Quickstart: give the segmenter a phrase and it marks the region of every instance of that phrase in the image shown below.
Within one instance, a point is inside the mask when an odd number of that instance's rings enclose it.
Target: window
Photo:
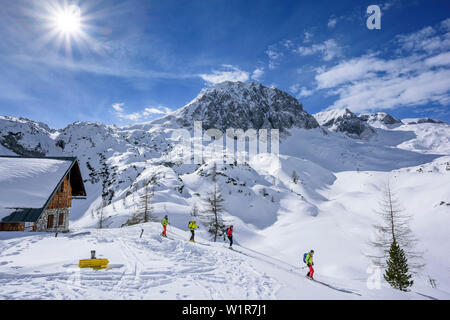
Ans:
[[[62,214],[59,214],[59,217],[58,226],[63,226],[64,224],[64,213],[60,213]]]
[[[63,182],[60,187],[60,190],[59,190],[62,194],[64,191],[64,182]]]
[[[48,214],[47,223],[47,229],[51,229],[53,228],[54,216],[55,215],[50,214],[49,216]]]

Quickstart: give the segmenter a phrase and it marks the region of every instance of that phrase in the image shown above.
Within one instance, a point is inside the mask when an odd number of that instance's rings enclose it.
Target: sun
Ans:
[[[80,8],[74,5],[73,5],[63,8],[54,13],[54,17],[53,18],[54,22],[54,26],[58,32],[67,35],[75,35],[81,33],[81,12]]]
[[[41,0],[39,1],[33,1],[28,7],[24,7],[24,12],[32,18],[36,23],[36,34],[41,34],[36,39],[36,45],[40,47],[45,46],[53,47],[59,55],[65,53],[67,58],[71,59],[87,52],[93,52],[104,55],[106,46],[95,37],[98,35],[104,35],[107,28],[103,28],[100,23],[104,18],[104,14],[100,11],[95,9],[94,1],[68,0]]]

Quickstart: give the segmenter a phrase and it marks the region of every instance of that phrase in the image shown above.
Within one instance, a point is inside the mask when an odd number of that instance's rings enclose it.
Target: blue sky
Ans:
[[[333,1],[203,0],[188,1],[96,0],[0,0],[0,115],[25,117],[60,128],[74,121],[97,121],[119,125],[151,120],[188,103],[205,87],[224,80],[256,81],[285,90],[300,100],[308,112],[313,113],[329,108],[348,108],[355,112],[385,111],[399,117],[431,117],[450,121],[450,2],[443,0],[413,1],[388,0],[383,2],[365,1]],[[61,33],[52,21],[58,8],[75,8],[79,8],[81,30],[67,36],[68,41],[61,41]],[[366,8],[373,3],[381,8],[381,30],[369,30],[366,26]]]

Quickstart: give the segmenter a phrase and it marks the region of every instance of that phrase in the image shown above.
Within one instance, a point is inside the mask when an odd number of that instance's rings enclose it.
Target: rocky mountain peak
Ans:
[[[378,122],[385,125],[389,126],[396,125],[401,125],[402,121],[398,119],[387,113],[381,112],[376,112],[378,113],[366,114],[362,114],[358,117],[362,120],[365,121],[370,124],[372,124]]]
[[[296,99],[287,93],[275,88],[266,86],[253,82],[233,82],[227,81],[202,90],[198,96],[186,106],[180,109],[170,116],[180,125],[184,127],[192,127],[194,121],[203,121],[203,129],[216,128],[223,131],[229,128],[244,129],[252,129],[273,128],[278,129],[282,132],[294,127],[308,129],[315,128],[319,126],[316,120],[304,110],[302,104]]]
[[[348,109],[344,109],[342,110],[329,110],[321,112],[314,114],[315,119],[316,118],[320,125],[328,128],[333,131],[345,133],[347,135],[354,138],[367,138],[375,134],[375,130],[364,120]]]

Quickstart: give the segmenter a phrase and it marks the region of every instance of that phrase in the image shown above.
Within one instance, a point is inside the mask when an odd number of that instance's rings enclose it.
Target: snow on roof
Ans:
[[[62,160],[42,158],[0,157],[0,220],[4,218],[13,212],[12,208],[42,208],[51,195],[57,185],[70,167],[72,162],[68,160]]]

